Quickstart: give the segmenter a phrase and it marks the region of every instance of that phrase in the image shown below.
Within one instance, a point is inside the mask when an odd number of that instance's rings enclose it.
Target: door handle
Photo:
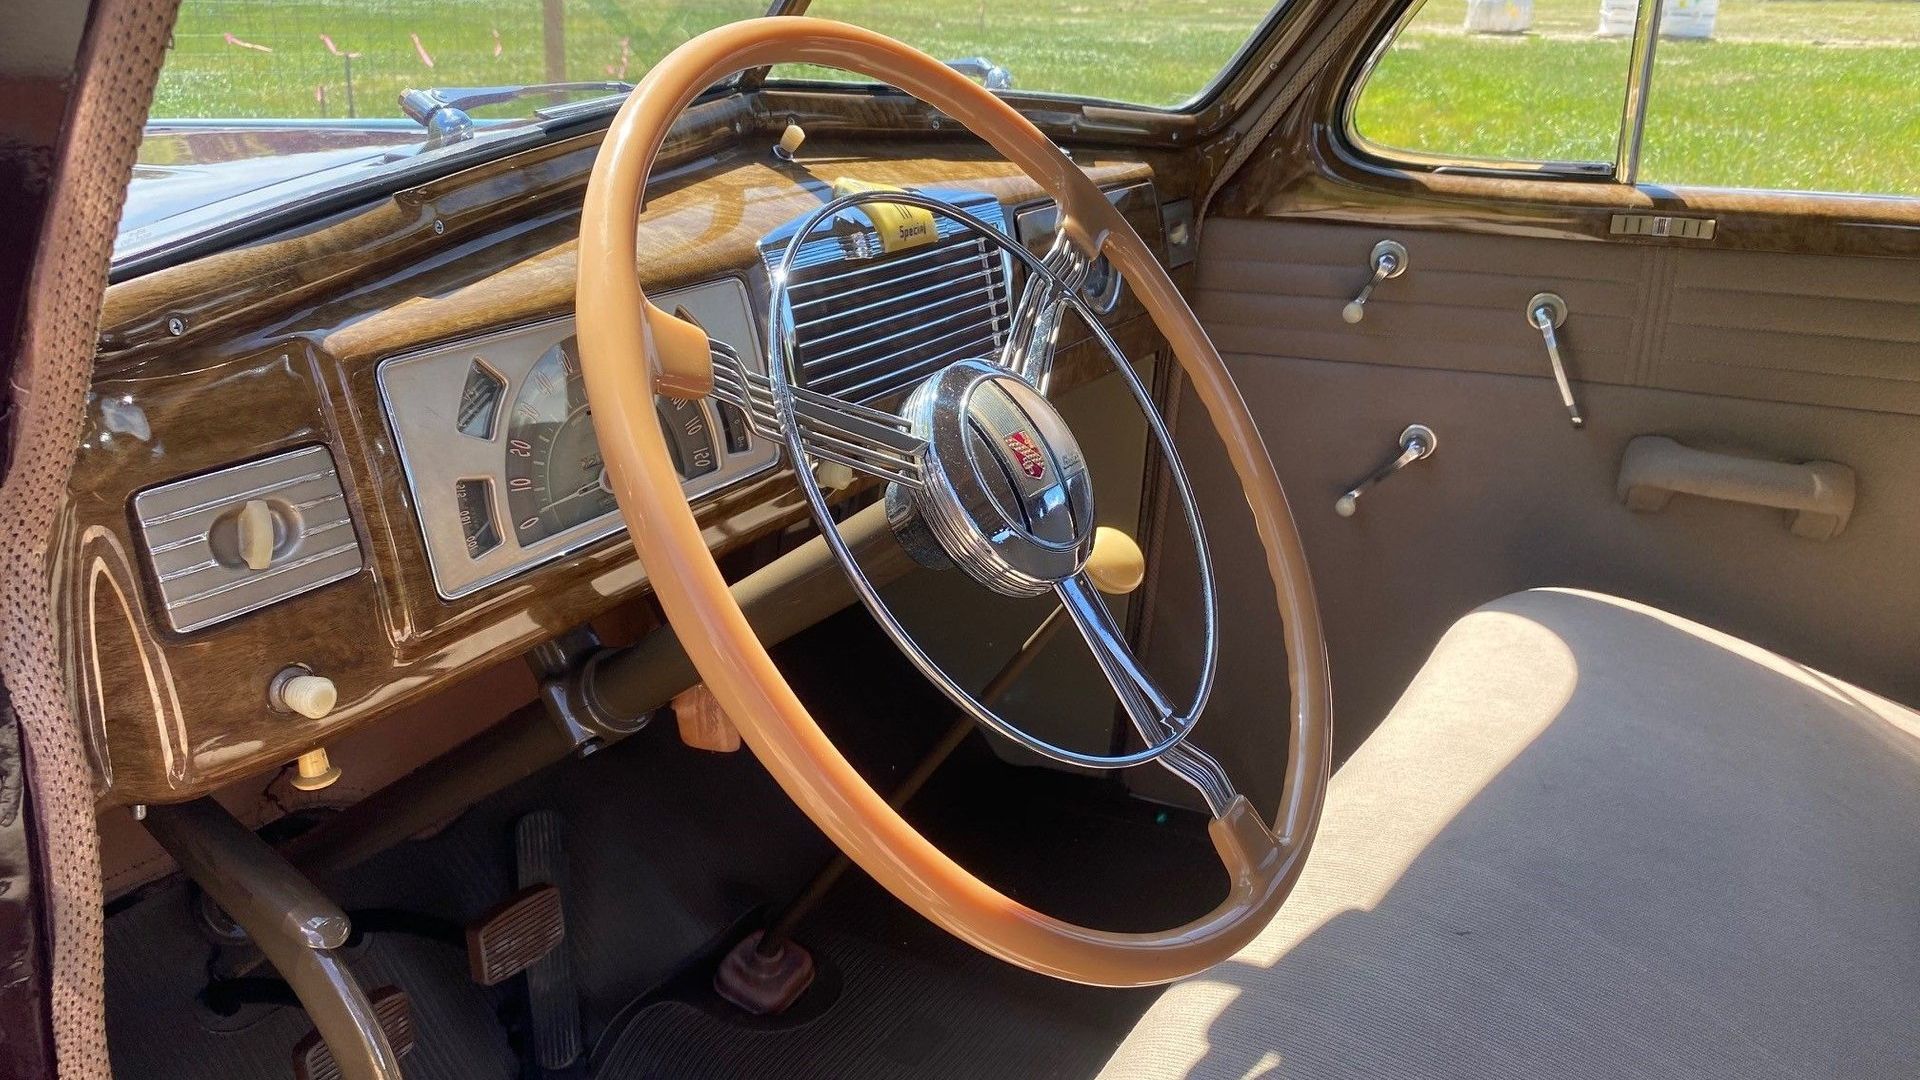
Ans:
[[[1542,292],[1534,295],[1527,304],[1527,319],[1542,335],[1548,356],[1550,367],[1563,403],[1569,414],[1572,426],[1579,428],[1584,426],[1584,420],[1575,401],[1561,357],[1556,330],[1567,320],[1568,308],[1562,297],[1550,292]]]
[[[1849,520],[1855,501],[1855,473],[1849,466],[1829,461],[1812,461],[1798,464],[1745,457],[1687,447],[1666,436],[1642,435],[1630,440],[1621,463],[1617,493],[1628,508],[1637,512],[1660,512],[1676,493],[1787,510],[1791,512],[1789,527],[1794,535],[1823,541],[1837,535]]]
[[[1342,308],[1342,319],[1349,324],[1358,324],[1364,317],[1366,304],[1377,286],[1386,280],[1403,274],[1409,265],[1408,251],[1403,245],[1393,240],[1381,240],[1373,247],[1370,257],[1372,276],[1354,299]]]

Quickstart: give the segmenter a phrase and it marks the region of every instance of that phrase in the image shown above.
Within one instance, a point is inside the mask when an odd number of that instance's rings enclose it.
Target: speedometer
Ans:
[[[506,329],[380,362],[380,389],[418,518],[434,582],[440,595],[452,601],[548,560],[564,557],[621,531],[621,520],[597,446],[571,319],[561,318]],[[704,400],[657,399],[663,435],[690,500],[775,465],[779,452],[774,441],[754,437],[744,415]],[[766,370],[747,291],[738,278],[726,278],[655,296],[671,310],[683,308],[716,338],[733,346],[753,372]]]
[[[506,436],[505,476],[509,516],[518,541],[524,546],[613,512],[618,509],[605,477],[604,464],[595,437],[573,336],[548,349],[523,379],[511,409]]]

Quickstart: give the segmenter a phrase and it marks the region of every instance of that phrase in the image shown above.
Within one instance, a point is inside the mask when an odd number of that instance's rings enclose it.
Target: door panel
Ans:
[[[1210,219],[1203,237],[1194,306],[1235,373],[1294,504],[1329,631],[1339,756],[1350,752],[1388,709],[1448,624],[1481,602],[1520,588],[1566,584],[1617,593],[1692,617],[1903,701],[1920,701],[1920,559],[1920,276],[1899,260],[1678,249],[1646,245],[1280,220]],[[1244,504],[1212,433],[1200,423],[1180,425],[1179,438],[1203,500],[1222,582],[1223,657],[1213,723],[1197,740],[1232,761],[1236,778],[1266,774],[1284,752],[1284,700],[1276,682],[1275,615]],[[1698,447],[1784,461],[1835,460],[1856,470],[1859,493],[1852,521],[1828,542],[1795,537],[1782,511],[1680,496],[1660,513],[1633,513],[1615,493],[1621,457],[1630,439],[1651,433]],[[1571,308],[1561,341],[1587,427],[1574,429],[1551,381],[1543,342],[1521,313],[1540,290],[1559,292]],[[1413,421],[1434,427],[1440,448],[1365,496],[1351,519],[1334,514],[1336,497],[1397,450],[1396,435]],[[1344,324],[1339,310],[1366,279],[1368,252],[1384,236],[1407,245],[1410,270],[1380,286],[1359,325]],[[1153,602],[1150,646],[1173,662],[1198,623],[1190,593],[1162,588]],[[1186,555],[1170,546],[1163,573],[1182,580]]]

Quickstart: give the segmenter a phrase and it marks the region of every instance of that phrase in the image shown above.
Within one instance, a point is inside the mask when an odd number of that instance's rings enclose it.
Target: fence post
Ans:
[[[543,24],[545,79],[550,82],[567,82],[564,31],[564,0],[543,0]]]

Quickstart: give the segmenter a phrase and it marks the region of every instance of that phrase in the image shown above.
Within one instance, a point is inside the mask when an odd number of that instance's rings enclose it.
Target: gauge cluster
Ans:
[[[618,532],[623,528],[594,435],[580,367],[573,319],[569,317],[500,332],[383,361],[378,370],[379,387],[423,533],[437,591],[445,599],[459,598]],[[745,414],[718,402],[660,399],[658,403],[671,452],[689,498],[695,500],[776,464],[778,448],[750,431]],[[731,277],[656,296],[653,301],[669,311],[684,308],[713,336],[736,348],[743,361],[764,372],[765,363],[744,284]]]

